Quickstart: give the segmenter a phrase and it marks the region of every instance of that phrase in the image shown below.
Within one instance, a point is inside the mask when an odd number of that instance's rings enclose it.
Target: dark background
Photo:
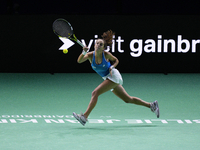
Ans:
[[[177,35],[182,35],[182,39],[187,39],[191,42],[192,39],[200,39],[200,20],[199,1],[152,1],[142,0],[144,1],[112,0],[103,1],[95,0],[61,1],[62,0],[50,1],[42,1],[9,0],[0,2],[0,17],[1,21],[0,28],[1,32],[0,37],[0,72],[46,72],[50,73],[63,72],[93,72],[88,62],[81,64],[77,64],[76,60],[81,52],[81,47],[77,44],[71,47],[66,55],[57,50],[64,44],[52,33],[52,24],[55,19],[60,18],[64,18],[71,23],[75,31],[76,36],[80,39],[84,39],[88,43],[90,39],[94,39],[94,35],[100,36],[105,31],[111,29],[116,32],[116,37],[121,36],[125,41],[122,45],[122,49],[126,52],[122,53],[117,52],[113,53],[120,61],[118,68],[120,72],[155,73],[200,73],[200,44],[197,44],[197,53],[191,53],[191,49],[188,53],[144,53],[139,57],[131,57],[130,52],[129,44],[132,39],[153,39],[157,42],[157,36],[162,35],[163,39],[172,39],[177,40]]]
[[[200,14],[199,8],[200,2],[199,0],[161,0],[163,1],[157,0],[55,0],[57,1],[51,0],[1,0],[0,4],[0,8],[1,14],[40,14],[63,14],[67,15],[71,14],[75,15],[84,14],[126,14],[124,15],[131,14],[139,14],[139,15],[143,14],[147,15],[151,14],[155,15],[162,14],[168,14],[175,15],[180,14],[189,15],[194,14],[192,15]]]

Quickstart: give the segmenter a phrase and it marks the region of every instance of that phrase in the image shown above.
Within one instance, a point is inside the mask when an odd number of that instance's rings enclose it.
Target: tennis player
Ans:
[[[113,36],[115,33],[110,30],[108,31],[103,33],[102,38],[97,40],[94,47],[94,51],[88,52],[88,47],[84,47],[82,52],[78,58],[77,63],[82,63],[88,60],[91,64],[92,69],[98,73],[104,80],[101,84],[96,87],[92,93],[92,96],[89,104],[87,109],[84,114],[82,113],[77,115],[74,111],[73,113],[74,117],[83,125],[85,125],[87,121],[87,119],[89,115],[95,106],[97,102],[99,96],[104,93],[111,90],[114,94],[123,100],[124,102],[139,105],[144,106],[151,109],[151,111],[155,113],[158,119],[160,114],[159,109],[158,103],[159,102],[155,101],[151,103],[144,101],[139,98],[131,96],[126,92],[122,85],[123,81],[122,77],[120,73],[116,68],[119,62],[119,60],[109,52],[108,52],[104,50],[108,47],[106,46],[112,46],[112,42]]]

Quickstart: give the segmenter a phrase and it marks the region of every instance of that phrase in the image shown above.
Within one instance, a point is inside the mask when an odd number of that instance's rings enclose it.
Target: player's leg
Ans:
[[[84,115],[87,119],[89,115],[93,109],[96,105],[98,98],[98,96],[116,87],[118,84],[111,81],[107,79],[105,80],[96,88],[95,89],[92,93],[92,95],[91,100],[85,113],[84,114]]]
[[[135,105],[140,105],[150,108],[150,103],[147,102],[142,100],[139,98],[131,96],[126,92],[122,85],[118,85],[117,88],[116,86],[112,92],[117,96],[123,100],[124,102],[128,103],[137,104]]]

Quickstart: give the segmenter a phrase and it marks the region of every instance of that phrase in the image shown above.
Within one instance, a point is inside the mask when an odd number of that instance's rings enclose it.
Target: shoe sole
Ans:
[[[159,106],[157,100],[155,101],[157,106],[158,111],[157,109],[158,115],[157,113],[157,118],[161,117],[160,116]]]
[[[74,112],[73,111],[73,115],[84,127],[85,123],[84,121],[83,123],[83,121],[79,119],[80,118],[76,116],[78,115]]]

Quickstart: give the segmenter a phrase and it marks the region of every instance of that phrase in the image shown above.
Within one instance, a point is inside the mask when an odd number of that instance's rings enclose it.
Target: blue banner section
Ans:
[[[74,73],[88,73],[93,72],[88,61],[82,64],[77,64],[77,59],[82,51],[82,47],[78,43],[72,44],[65,40],[59,38],[52,32],[52,24],[55,19],[59,18],[63,18],[67,20],[72,24],[76,36],[82,43],[90,48],[90,51],[93,51],[95,40],[101,37],[102,33],[111,29],[116,33],[113,40],[113,47],[106,49],[119,59],[120,64],[116,67],[123,73],[166,73],[200,73],[200,29],[200,16],[194,15],[120,15],[18,15],[6,16],[0,16],[1,22],[0,26],[1,30],[0,39],[1,39],[0,44],[1,49],[0,54],[0,68],[1,72],[44,72],[55,73],[59,72]],[[66,45],[71,45],[68,49],[68,53],[64,54],[62,50]]]

